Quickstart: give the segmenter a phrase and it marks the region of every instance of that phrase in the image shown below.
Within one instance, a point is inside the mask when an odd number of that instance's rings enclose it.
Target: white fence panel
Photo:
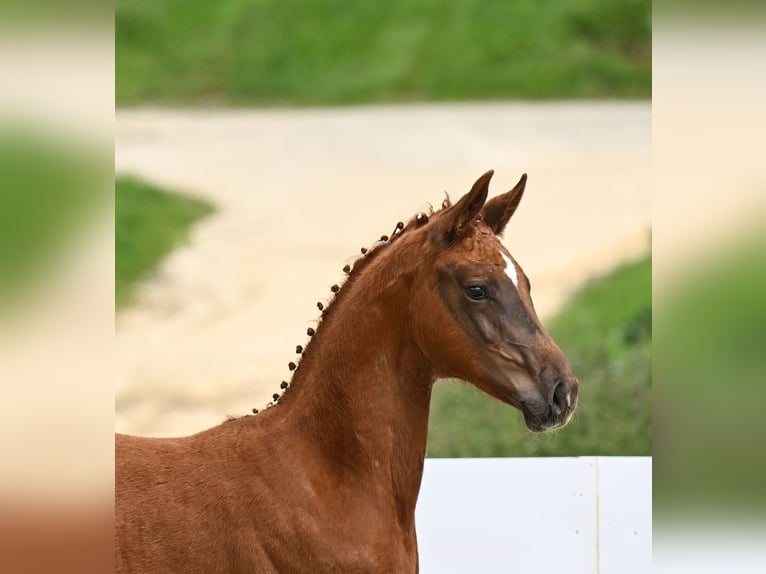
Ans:
[[[650,459],[635,459],[624,457],[615,458],[603,457],[597,459],[598,471],[600,574],[645,574],[652,571],[652,472]]]
[[[569,574],[627,574],[649,572],[651,567],[651,458],[511,458],[507,459],[427,459],[416,517],[422,574],[480,573]]]

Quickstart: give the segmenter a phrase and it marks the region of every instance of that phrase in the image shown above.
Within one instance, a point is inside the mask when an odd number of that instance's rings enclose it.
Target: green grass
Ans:
[[[571,362],[580,381],[580,398],[576,415],[568,426],[552,433],[532,434],[524,428],[523,417],[516,409],[502,404],[464,383],[449,381],[438,383],[434,391],[429,432],[428,457],[650,455],[652,446],[651,413],[651,349],[652,331],[651,256],[639,261],[623,266],[606,276],[592,281],[575,296],[554,320],[549,322],[549,331]]]
[[[109,180],[105,176],[106,170],[98,151],[79,145],[73,140],[33,125],[3,124],[0,128],[0,311],[11,311],[23,297],[34,294],[35,290],[46,283],[46,273],[54,269],[82,229],[86,228],[95,208],[107,198]]]
[[[116,0],[116,98],[119,105],[145,104],[315,105],[369,102],[563,98],[646,98],[651,94],[651,2],[647,0],[462,0],[441,3],[434,0],[355,0],[218,0]]]
[[[136,283],[150,274],[165,255],[187,239],[190,226],[213,210],[207,202],[163,190],[129,177],[117,177],[115,183],[116,195],[115,218],[116,227],[115,238],[116,263],[115,270],[115,296],[117,308],[123,306],[130,301],[133,287]]]

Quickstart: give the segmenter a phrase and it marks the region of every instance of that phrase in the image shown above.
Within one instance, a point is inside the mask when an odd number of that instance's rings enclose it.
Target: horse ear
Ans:
[[[477,219],[486,200],[488,193],[488,185],[495,171],[489,170],[476,181],[469,192],[465,195],[454,205],[445,212],[439,220],[436,228],[443,239],[450,243],[464,231],[466,230],[471,222]]]
[[[505,227],[518,206],[523,195],[527,179],[527,175],[523,174],[518,182],[513,189],[504,194],[498,196],[487,202],[482,211],[482,219],[496,235],[501,235]]]

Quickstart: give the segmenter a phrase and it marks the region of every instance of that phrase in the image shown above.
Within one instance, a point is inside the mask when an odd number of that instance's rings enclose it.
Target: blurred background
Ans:
[[[63,3],[46,0],[8,1],[0,4],[0,392],[0,571],[9,573],[76,572],[107,572],[112,557],[113,425],[114,309],[113,142],[114,53],[111,11],[88,0]]]
[[[754,3],[738,2],[728,5],[710,3],[690,16],[680,4],[657,13],[654,31],[653,153],[654,330],[657,343],[654,364],[654,556],[658,573],[766,572],[766,554],[763,543],[766,532],[766,460],[761,443],[766,433],[766,420],[760,412],[766,398],[766,227],[766,164],[763,160],[763,135],[766,130],[766,76],[761,73],[766,56],[763,8]]]

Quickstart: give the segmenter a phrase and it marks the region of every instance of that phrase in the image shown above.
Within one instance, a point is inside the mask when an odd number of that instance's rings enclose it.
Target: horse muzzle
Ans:
[[[550,385],[551,389],[547,397],[521,399],[520,403],[526,426],[533,432],[541,432],[563,427],[569,422],[576,407],[578,395],[578,382],[575,377],[557,379]]]

